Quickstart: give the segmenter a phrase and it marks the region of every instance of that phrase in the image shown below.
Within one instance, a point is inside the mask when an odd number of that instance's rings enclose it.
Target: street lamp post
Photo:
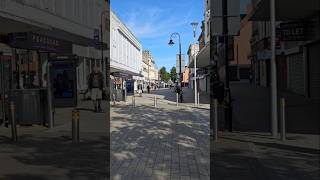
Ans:
[[[197,78],[196,73],[196,68],[197,64],[196,59],[196,52],[195,48],[196,42],[196,29],[198,25],[198,23],[196,22],[192,22],[191,25],[193,29],[194,45],[193,50],[194,48],[194,83],[195,81],[194,89],[195,105],[199,104],[198,103],[197,98],[197,85],[196,76]]]
[[[180,34],[176,32],[174,33],[172,33],[170,37],[170,40],[168,44],[170,45],[174,45],[173,38],[176,38],[178,35],[179,41],[179,85],[181,88],[181,76],[182,72],[181,67],[181,41]],[[182,96],[182,93],[180,93],[180,96]],[[182,92],[182,87],[181,90]]]

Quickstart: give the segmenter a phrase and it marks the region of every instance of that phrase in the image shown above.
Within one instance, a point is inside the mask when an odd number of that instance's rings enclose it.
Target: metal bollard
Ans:
[[[214,140],[217,141],[218,139],[218,100],[216,99],[214,99]]]
[[[135,96],[133,94],[132,99],[132,106],[135,107]]]
[[[286,99],[282,98],[280,100],[280,106],[281,110],[280,110],[281,115],[280,119],[281,117],[281,140],[284,141],[286,140],[286,124],[285,120],[286,122],[285,111],[286,111],[285,106],[285,100]]]
[[[197,96],[197,102],[199,106],[200,103],[200,93],[198,91]]]
[[[80,114],[79,110],[76,110],[76,109],[72,111],[72,142],[75,143],[79,143],[79,124]]]
[[[12,141],[17,142],[17,129],[16,125],[15,112],[15,105],[13,101],[10,102],[11,118],[11,129],[12,137]]]
[[[180,94],[176,93],[176,105],[178,108],[179,104],[179,95]]]
[[[114,106],[116,103],[116,98],[114,92],[112,95],[113,103]]]
[[[157,107],[157,98],[155,94],[154,99],[154,107]]]

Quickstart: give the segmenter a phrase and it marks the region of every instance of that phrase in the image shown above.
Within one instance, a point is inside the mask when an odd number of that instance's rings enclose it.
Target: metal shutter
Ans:
[[[309,58],[310,81],[310,97],[316,99],[320,99],[320,44],[316,44],[309,47]]]
[[[297,54],[288,55],[287,57],[288,63],[288,76],[289,80],[288,85],[288,89],[298,94],[304,95],[305,93],[305,82],[304,65],[304,61],[302,52]]]

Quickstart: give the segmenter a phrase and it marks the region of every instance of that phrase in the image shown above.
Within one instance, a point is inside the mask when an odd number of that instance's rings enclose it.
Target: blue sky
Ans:
[[[169,46],[168,43],[171,33],[178,32],[181,36],[182,48],[182,52],[185,56],[187,61],[187,56],[186,56],[189,45],[193,42],[193,37],[192,28],[190,23],[194,21],[200,22],[197,31],[197,35],[198,37],[201,31],[200,26],[201,21],[204,19],[204,0],[113,0],[111,3],[111,8],[126,25],[135,35],[141,43],[144,50],[149,50],[151,51],[159,69],[164,65],[168,71],[175,65],[176,61],[175,59],[179,49],[178,44],[178,39],[173,39],[177,43],[173,46]],[[245,6],[241,6],[242,9]]]

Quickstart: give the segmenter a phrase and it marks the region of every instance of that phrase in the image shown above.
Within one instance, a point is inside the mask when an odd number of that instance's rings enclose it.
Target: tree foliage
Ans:
[[[175,83],[177,79],[177,76],[176,67],[172,67],[170,71],[170,77],[173,83],[174,82]]]
[[[165,67],[163,67],[159,70],[161,81],[168,82],[170,79],[170,74],[167,72]]]

